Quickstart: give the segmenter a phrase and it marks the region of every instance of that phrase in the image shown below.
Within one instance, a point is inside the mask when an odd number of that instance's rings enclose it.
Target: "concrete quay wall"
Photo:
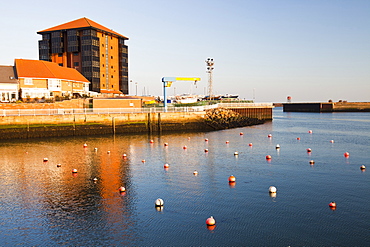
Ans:
[[[75,136],[122,133],[148,133],[166,131],[209,131],[214,129],[205,123],[204,118],[205,112],[197,112],[165,113],[138,113],[116,114],[89,114],[67,115],[27,116],[6,116],[0,117],[0,139],[13,139],[45,137],[68,136]]]

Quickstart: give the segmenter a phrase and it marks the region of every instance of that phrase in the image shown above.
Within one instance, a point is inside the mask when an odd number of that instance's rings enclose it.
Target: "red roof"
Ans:
[[[126,39],[128,39],[128,38],[124,36],[93,21],[85,17],[79,19],[62,24],[54,27],[50,28],[37,32],[39,34],[43,33],[44,32],[58,31],[62,30],[73,29],[88,27],[94,28],[100,30],[117,35]]]
[[[38,78],[57,79],[61,79],[74,81],[81,82],[89,82],[82,74],[75,69],[72,68],[62,67],[55,63],[39,60],[15,59],[15,65],[18,77],[19,78]]]

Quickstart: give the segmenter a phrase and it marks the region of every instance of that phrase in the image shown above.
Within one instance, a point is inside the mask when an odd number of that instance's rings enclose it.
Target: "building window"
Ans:
[[[111,59],[113,59],[113,56],[111,56]]]
[[[114,85],[112,85],[112,88],[114,88]]]
[[[61,80],[57,79],[48,79],[48,89],[51,91],[61,91]]]
[[[105,85],[104,83],[102,87],[103,87],[104,89]]]
[[[113,46],[111,46],[111,49],[113,49]]]
[[[104,63],[103,65],[102,63],[102,67],[105,67]]]
[[[74,66],[77,67],[75,66],[79,66],[79,62],[74,62]]]
[[[102,57],[104,57],[104,54],[102,54]]]
[[[59,66],[63,66],[63,63],[58,63]]]
[[[102,47],[104,47],[104,44],[102,44]]]
[[[102,73],[102,77],[105,77],[104,73],[103,75]]]
[[[63,54],[62,53],[58,53],[58,57],[62,57]]]
[[[78,56],[80,54],[77,52],[73,52],[73,56]]]
[[[24,85],[33,85],[33,79],[31,78],[25,78],[24,81]]]
[[[113,66],[110,67],[113,69]]]

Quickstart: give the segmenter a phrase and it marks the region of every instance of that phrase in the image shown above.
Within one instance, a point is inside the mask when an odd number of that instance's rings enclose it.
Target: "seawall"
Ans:
[[[90,114],[68,115],[25,116],[1,116],[0,139],[12,139],[45,137],[66,136],[81,136],[85,135],[137,133],[147,133],[167,131],[210,131],[215,129],[208,125],[204,120],[205,112],[194,112],[188,113],[184,112],[170,113],[165,113],[137,113],[115,114]]]

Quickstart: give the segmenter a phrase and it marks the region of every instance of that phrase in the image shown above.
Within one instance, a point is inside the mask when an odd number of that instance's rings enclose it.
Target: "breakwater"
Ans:
[[[370,112],[370,102],[325,102],[321,103],[319,102],[317,103],[284,103],[283,106],[283,111],[286,112]]]

